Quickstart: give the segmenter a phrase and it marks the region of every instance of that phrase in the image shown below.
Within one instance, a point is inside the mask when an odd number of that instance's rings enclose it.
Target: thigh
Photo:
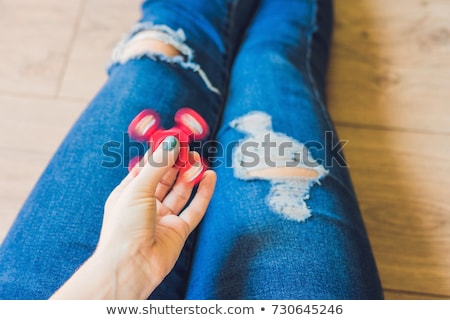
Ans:
[[[327,112],[324,87],[331,30],[332,6],[329,0],[300,0],[296,1],[263,1],[237,55],[232,71],[229,98],[225,109],[222,126],[217,136],[217,141],[222,157],[216,157],[218,186],[200,230],[188,290],[188,298],[245,299],[366,299],[382,297],[378,274],[344,157],[332,122]]]
[[[129,122],[144,108],[153,108],[167,116],[166,124],[181,103],[199,101],[183,92],[182,88],[187,85],[193,88],[179,76],[181,71],[149,60],[134,61],[114,69],[108,81],[82,114],[58,149],[23,206],[12,228],[8,234],[0,250],[0,296],[5,299],[46,299],[91,255],[97,243],[103,215],[103,206],[109,194],[127,173],[127,167],[129,159],[146,151],[146,145],[131,140],[126,133]],[[180,93],[166,95],[155,98],[152,92],[159,91],[161,87],[172,88]],[[146,75],[148,71],[162,80],[154,81]]]
[[[248,19],[228,23],[238,9],[244,16],[251,13],[252,0],[236,6],[237,1],[193,1],[190,8],[181,1],[155,1],[143,1],[141,19],[129,36],[116,48],[109,70],[108,80],[75,124],[57,151],[26,201],[0,250],[0,297],[7,299],[46,299],[92,254],[97,242],[102,220],[104,203],[110,193],[126,174],[128,162],[134,156],[145,152],[146,146],[131,140],[126,132],[130,122],[142,109],[151,108],[158,112],[166,129],[174,126],[174,112],[183,107],[192,107],[205,118],[213,131],[217,128],[222,110],[232,49]],[[148,30],[158,31],[163,40],[181,50],[182,56],[172,60],[148,50],[126,60],[120,59],[124,49],[139,33]],[[194,237],[190,237],[174,270],[154,293],[154,298],[170,299],[183,297]]]

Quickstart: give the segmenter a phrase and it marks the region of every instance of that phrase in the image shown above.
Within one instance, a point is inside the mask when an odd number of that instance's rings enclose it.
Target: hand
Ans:
[[[104,219],[99,242],[95,253],[53,297],[66,299],[75,298],[85,299],[92,298],[106,298],[145,299],[165,277],[173,267],[188,236],[203,218],[214,189],[216,178],[215,173],[210,170],[206,171],[195,195],[188,207],[181,212],[189,199],[193,189],[192,185],[184,183],[181,179],[177,179],[178,170],[174,166],[179,150],[179,142],[172,137],[168,137],[151,156],[146,155],[144,164],[136,166],[122,182],[111,194],[106,202]],[[192,158],[199,154],[191,153]]]

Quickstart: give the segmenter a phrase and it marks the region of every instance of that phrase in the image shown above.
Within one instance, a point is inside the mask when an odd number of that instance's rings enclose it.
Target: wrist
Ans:
[[[109,297],[106,299],[128,299],[137,300],[146,299],[158,284],[150,277],[145,273],[141,266],[146,264],[140,261],[140,256],[136,255],[113,255],[110,253],[95,253],[92,257],[93,261],[95,261],[95,265],[92,266],[93,270],[108,270],[105,274],[105,278],[104,280],[109,282],[109,288],[106,293]]]
[[[133,300],[142,299],[146,299],[149,295],[159,283],[148,276],[141,266],[146,264],[140,263],[140,255],[115,255],[105,251],[96,251],[52,297],[55,299],[80,299],[87,300],[93,299],[97,300],[102,299],[128,299]]]

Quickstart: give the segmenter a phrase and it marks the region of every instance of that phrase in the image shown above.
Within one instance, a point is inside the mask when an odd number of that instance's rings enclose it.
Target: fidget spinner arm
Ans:
[[[148,143],[153,152],[154,152],[167,136],[174,136],[179,141],[180,149],[178,157],[176,161],[175,166],[180,169],[180,176],[188,183],[196,184],[201,180],[203,173],[208,169],[202,158],[193,158],[189,156],[189,143],[195,140],[201,140],[207,137],[209,133],[209,128],[205,120],[196,112],[189,108],[182,108],[176,112],[174,119],[175,121],[175,126],[169,129],[165,129],[160,126],[161,121],[157,112],[151,109],[146,109],[139,113],[130,124],[128,130],[130,138],[134,140]],[[140,161],[139,157],[130,160],[129,171]]]

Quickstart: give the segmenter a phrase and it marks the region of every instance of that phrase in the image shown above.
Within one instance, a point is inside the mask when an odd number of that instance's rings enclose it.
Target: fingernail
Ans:
[[[177,141],[175,137],[173,136],[169,136],[165,138],[163,142],[163,149],[169,151],[173,150],[177,144]]]

